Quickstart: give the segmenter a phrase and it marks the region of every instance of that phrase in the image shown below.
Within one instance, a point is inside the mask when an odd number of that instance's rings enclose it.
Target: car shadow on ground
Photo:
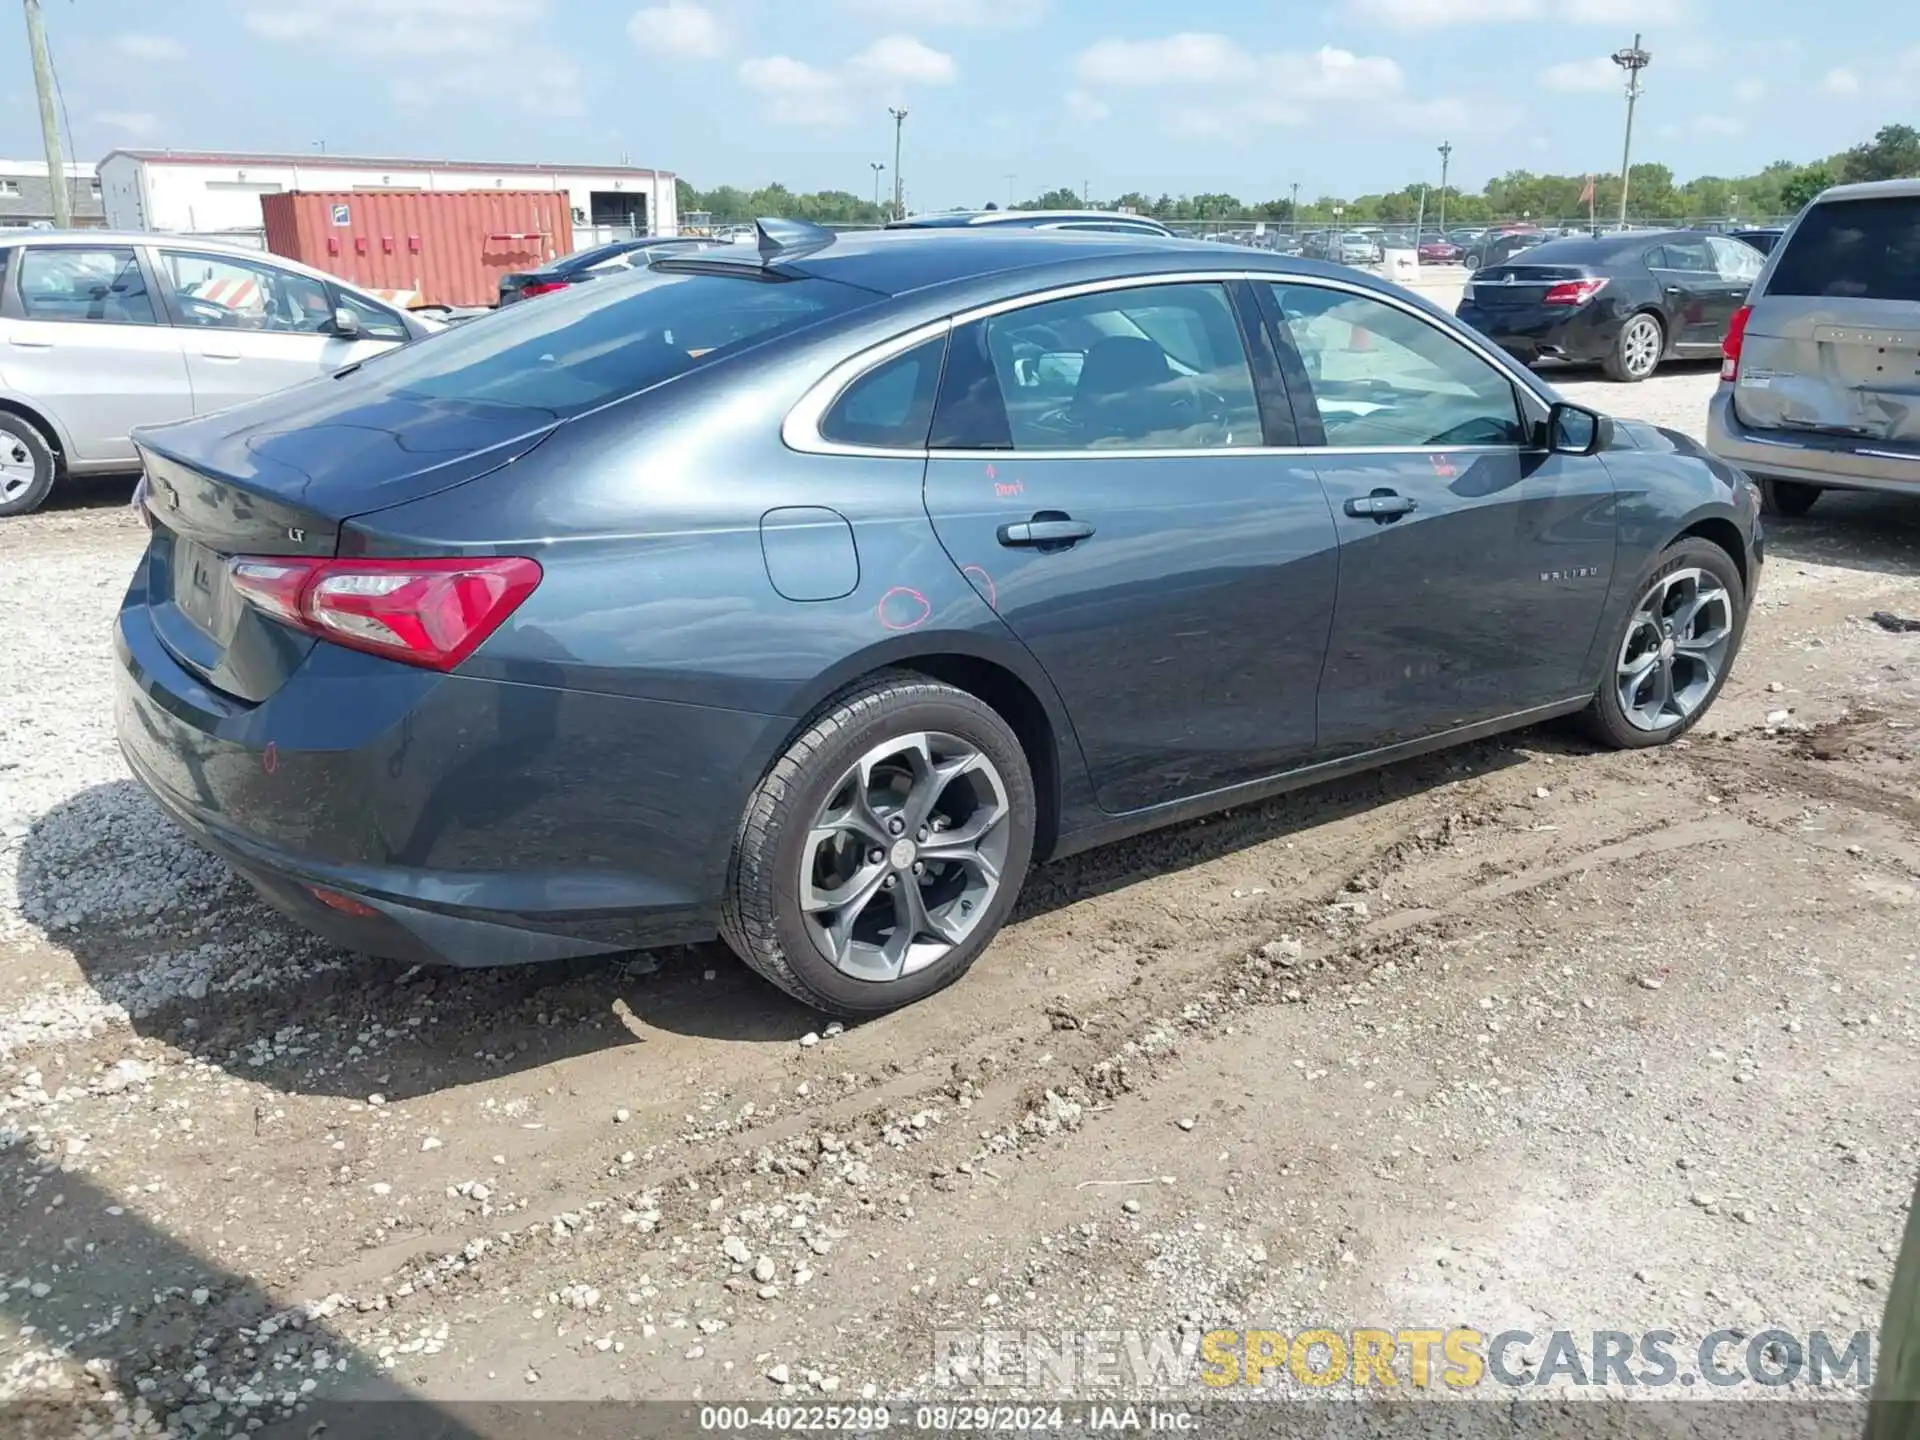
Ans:
[[[177,910],[207,917],[203,928],[169,928],[170,915],[79,922],[53,932],[102,999],[126,1007],[136,1033],[286,1093],[403,1099],[448,1090],[635,1043],[652,1030],[730,1043],[793,1043],[825,1019],[758,978],[717,942],[665,951],[492,969],[408,966],[343,952],[306,935],[216,868],[212,888],[194,892]],[[1070,857],[1033,871],[1013,915],[1014,923],[1341,819],[1450,782],[1481,777],[1525,761],[1527,751],[1578,747],[1562,729],[1542,727],[1286,794]],[[35,822],[23,842],[19,886],[30,919],[50,913],[78,867],[91,863],[82,837],[109,834],[137,791],[130,780],[84,790]],[[95,861],[127,873],[180,874],[189,843],[168,826],[142,829],[144,854],[103,848]]]
[[[484,1432],[443,1408],[415,1399],[303,1303],[288,1307],[257,1283],[196,1252],[142,1212],[168,1198],[117,1196],[64,1163],[51,1138],[36,1142],[0,1126],[0,1233],[8,1237],[8,1257],[0,1268],[0,1315],[11,1335],[6,1346],[12,1397],[0,1411],[0,1429],[19,1440],[131,1432],[124,1409],[116,1426],[112,1396],[176,1423],[190,1416],[210,1424],[223,1409],[210,1401],[216,1386],[230,1400],[212,1434],[243,1425],[267,1437],[339,1435],[475,1440]],[[259,1406],[237,1401],[242,1391],[258,1394]],[[297,1397],[303,1380],[315,1381],[312,1396]],[[289,1368],[277,1369],[267,1357],[290,1356]],[[299,1409],[277,1403],[283,1394],[296,1399]],[[188,1421],[172,1435],[202,1428]]]
[[[79,512],[128,506],[139,478],[137,473],[120,474],[76,476],[60,479],[35,513]]]

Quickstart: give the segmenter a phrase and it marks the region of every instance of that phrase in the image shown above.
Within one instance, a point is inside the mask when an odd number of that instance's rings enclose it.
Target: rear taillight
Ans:
[[[1544,294],[1543,303],[1548,305],[1565,306],[1577,306],[1586,304],[1608,284],[1607,278],[1589,278],[1575,281],[1554,284]]]
[[[1722,381],[1732,382],[1738,380],[1739,364],[1744,343],[1744,336],[1752,311],[1751,305],[1742,305],[1733,312],[1730,318],[1727,333],[1722,342],[1723,360],[1720,375]]]
[[[545,282],[530,282],[523,286],[520,292],[523,297],[531,297],[566,289],[570,283],[566,281],[547,281]]]
[[[538,563],[526,557],[453,557],[347,560],[247,556],[234,559],[230,566],[231,584],[256,608],[288,624],[335,643],[426,668],[449,671],[472,653],[535,590],[543,575]]]

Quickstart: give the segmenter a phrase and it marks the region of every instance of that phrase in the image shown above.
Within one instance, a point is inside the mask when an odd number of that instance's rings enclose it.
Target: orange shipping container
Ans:
[[[494,304],[501,274],[536,268],[573,249],[569,195],[560,191],[432,191],[287,192],[260,196],[268,249],[369,290],[406,293],[410,303],[467,306]]]

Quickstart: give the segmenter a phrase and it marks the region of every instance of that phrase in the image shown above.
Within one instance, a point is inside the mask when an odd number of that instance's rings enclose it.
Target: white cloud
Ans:
[[[1732,137],[1744,133],[1746,126],[1737,118],[1715,114],[1703,114],[1694,119],[1692,127],[1696,134],[1713,137]]]
[[[1327,100],[1376,100],[1401,92],[1405,79],[1398,64],[1385,56],[1361,56],[1330,45],[1310,54],[1284,53],[1262,57],[1262,84],[1271,84],[1286,97]]]
[[[1856,73],[1844,67],[1834,67],[1826,72],[1821,82],[1821,89],[1828,94],[1838,96],[1850,96],[1858,93],[1862,85]]]
[[[637,10],[628,21],[627,32],[633,44],[646,55],[713,59],[726,49],[726,38],[713,12],[686,0],[669,0],[666,4]]]
[[[572,117],[585,113],[582,73],[575,64],[540,38],[552,11],[551,0],[249,0],[241,18],[246,29],[267,39],[326,48],[367,62],[381,61],[395,105],[408,110],[425,109],[446,100],[496,104],[505,99],[529,114]]]
[[[1683,19],[1690,0],[1347,0],[1347,10],[1358,18],[1398,30],[1423,30],[1475,25],[1544,21],[1586,25],[1671,24]]]
[[[1104,39],[1082,52],[1076,61],[1076,72],[1087,84],[1142,88],[1175,85],[1208,85],[1249,80],[1256,74],[1256,59],[1229,37],[1215,33],[1187,32],[1149,40]]]
[[[1737,84],[1733,91],[1735,98],[1742,103],[1754,103],[1764,98],[1767,92],[1767,87],[1764,81],[1756,79],[1748,79]]]
[[[887,36],[874,41],[868,48],[848,61],[848,69],[859,77],[871,80],[930,85],[952,84],[958,72],[952,57],[908,36]]]
[[[1567,93],[1584,93],[1609,91],[1624,83],[1625,73],[1606,56],[1597,56],[1581,60],[1558,62],[1540,73],[1539,83],[1546,88]]]
[[[1071,90],[1066,94],[1065,103],[1070,118],[1083,123],[1093,123],[1107,119],[1111,112],[1107,103],[1082,90]]]
[[[130,58],[151,61],[171,61],[185,59],[188,50],[180,41],[170,36],[129,32],[115,36],[113,47],[120,54]]]
[[[1351,0],[1350,8],[1357,16],[1397,29],[1411,30],[1449,27],[1463,25],[1537,19],[1542,11],[1541,0]]]
[[[143,138],[151,135],[159,129],[160,122],[157,116],[149,112],[105,111],[97,113],[92,117],[95,123],[124,133],[132,138]]]
[[[1047,0],[840,0],[843,9],[891,23],[974,28],[1011,28],[1031,26],[1043,19],[1048,8]]]
[[[852,105],[842,75],[783,55],[744,59],[737,71],[741,85],[767,97],[769,118],[787,124],[828,127],[845,124],[851,117]]]

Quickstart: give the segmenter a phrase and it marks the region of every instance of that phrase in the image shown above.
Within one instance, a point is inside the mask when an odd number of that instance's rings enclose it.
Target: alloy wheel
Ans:
[[[37,469],[35,458],[21,439],[12,435],[0,434],[0,503],[10,502],[24,495],[34,483]]]
[[[868,981],[889,981],[925,969],[964,942],[987,913],[1001,886],[1012,827],[1006,786],[994,765],[977,747],[949,733],[919,732],[892,739],[867,751],[838,778],[809,828],[800,859],[799,900],[808,933],[823,956],[844,974]]]
[[[1627,324],[1622,337],[1622,350],[1624,366],[1628,373],[1638,377],[1645,377],[1654,371],[1659,357],[1661,334],[1658,322],[1646,314],[1633,317]]]
[[[1617,661],[1617,683],[1620,706],[1629,723],[1643,731],[1662,731],[1693,716],[1708,701],[1725,666],[1734,631],[1732,598],[1720,580],[1705,569],[1686,568],[1658,577],[1634,610]]]

